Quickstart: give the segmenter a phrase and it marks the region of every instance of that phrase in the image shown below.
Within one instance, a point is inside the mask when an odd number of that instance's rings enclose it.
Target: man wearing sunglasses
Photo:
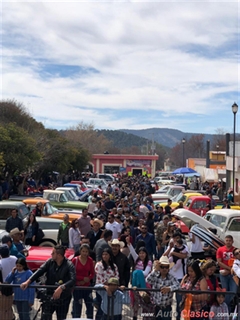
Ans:
[[[146,280],[152,287],[152,289],[158,289],[159,291],[153,293],[152,297],[153,301],[156,306],[155,311],[155,316],[157,320],[172,320],[172,304],[174,291],[179,289],[180,285],[177,279],[170,274],[169,271],[174,264],[172,261],[170,264],[169,260],[166,256],[162,256],[159,260],[154,262],[154,270],[147,276]]]

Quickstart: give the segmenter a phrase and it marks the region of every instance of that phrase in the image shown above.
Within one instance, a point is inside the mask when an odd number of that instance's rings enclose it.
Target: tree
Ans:
[[[0,144],[0,148],[2,156],[4,163],[4,172],[10,177],[17,172],[19,173],[30,170],[41,158],[41,155],[38,151],[36,143],[29,135],[25,130],[16,126],[16,123],[9,123],[7,126],[0,125],[0,137],[1,135]]]
[[[72,127],[67,130],[64,132],[64,136],[74,145],[75,144],[80,145],[88,150],[90,154],[94,154],[99,153],[103,154],[104,152],[105,151],[109,149],[111,145],[110,141],[105,138],[103,134],[98,134],[98,131],[95,130],[93,124],[86,124],[82,122],[80,122],[76,127]]]
[[[223,128],[218,128],[215,130],[216,134],[214,136],[211,149],[216,150],[218,149],[219,151],[226,151],[226,133]],[[217,147],[218,145],[218,148]]]

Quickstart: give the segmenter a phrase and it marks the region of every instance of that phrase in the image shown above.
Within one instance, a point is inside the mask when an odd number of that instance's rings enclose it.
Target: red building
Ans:
[[[92,168],[92,172],[99,173],[125,173],[132,172],[132,174],[150,174],[152,177],[155,176],[156,170],[156,162],[160,156],[156,155],[133,155],[125,154],[121,155],[117,154],[94,154],[92,157],[92,163],[91,161]]]

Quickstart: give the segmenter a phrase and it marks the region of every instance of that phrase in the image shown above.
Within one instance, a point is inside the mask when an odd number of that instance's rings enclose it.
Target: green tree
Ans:
[[[4,171],[10,177],[17,172],[19,173],[27,171],[33,167],[41,158],[41,155],[38,151],[37,146],[35,141],[24,129],[17,127],[15,123],[10,123],[4,126],[0,124],[0,137],[1,135],[0,144],[0,148],[4,165]]]

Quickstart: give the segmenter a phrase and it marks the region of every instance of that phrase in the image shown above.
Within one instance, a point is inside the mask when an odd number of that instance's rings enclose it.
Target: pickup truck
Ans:
[[[81,215],[81,211],[77,210],[69,210],[65,209],[61,211],[56,208],[53,207],[48,200],[41,198],[28,198],[22,201],[28,207],[30,212],[32,212],[35,208],[37,203],[40,202],[43,204],[43,212],[42,217],[46,217],[51,218],[58,219],[62,221],[63,221],[64,215],[67,214],[69,215],[69,221],[71,222],[75,219],[79,219]]]
[[[55,190],[44,190],[43,194],[43,198],[49,200],[52,205],[53,206],[60,209],[61,208],[67,208],[80,209],[84,209],[88,207],[88,203],[84,202],[76,201],[68,201],[68,200],[64,192],[65,191]]]
[[[174,216],[180,219],[190,230],[193,224],[198,224],[208,229],[211,228],[217,230],[217,235],[220,239],[224,241],[226,235],[232,235],[234,240],[234,247],[240,248],[240,210],[224,209],[213,209],[207,212],[204,218],[188,210],[184,209],[178,209],[174,211]]]
[[[197,192],[187,193],[183,192],[185,193],[180,193],[176,198],[174,202],[172,202],[171,207],[172,208],[174,209],[175,208],[178,206],[180,201],[182,201],[184,206],[185,206],[188,200],[191,196],[202,196],[202,194]],[[162,202],[164,203],[160,203],[160,204],[164,209],[167,204],[167,202]]]
[[[191,211],[200,216],[204,216],[208,210],[207,205],[211,204],[211,199],[207,196],[190,196],[184,207],[186,209]]]

